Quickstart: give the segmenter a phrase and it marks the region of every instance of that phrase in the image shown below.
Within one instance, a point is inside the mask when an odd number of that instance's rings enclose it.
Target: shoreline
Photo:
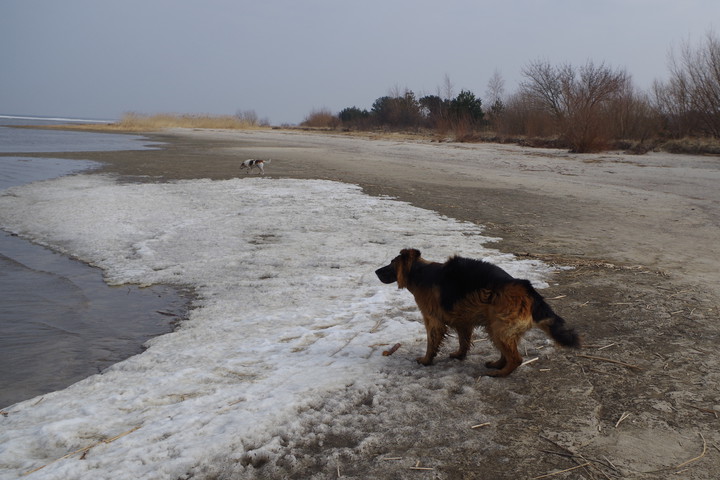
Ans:
[[[482,225],[486,234],[501,238],[491,247],[565,267],[552,276],[551,286],[542,292],[556,311],[582,334],[586,347],[580,354],[558,349],[544,371],[495,383],[496,388],[458,395],[449,394],[446,405],[420,406],[422,399],[411,400],[404,415],[382,424],[368,416],[364,430],[382,433],[388,444],[372,447],[375,452],[412,452],[413,458],[426,458],[449,478],[475,470],[494,478],[507,478],[508,469],[537,477],[558,466],[556,459],[537,456],[550,442],[591,459],[609,458],[624,473],[676,465],[699,455],[698,432],[712,445],[720,442],[716,417],[701,410],[718,412],[716,393],[720,388],[720,363],[712,354],[720,335],[718,326],[717,231],[714,190],[701,190],[712,183],[717,170],[703,157],[684,158],[688,169],[706,168],[701,174],[676,179],[671,156],[572,155],[554,150],[498,145],[432,144],[428,142],[370,140],[281,131],[173,131],[145,134],[153,141],[168,142],[158,150],[84,153],[79,157],[104,163],[99,172],[115,175],[122,182],[161,182],[201,178],[222,179],[242,177],[238,163],[247,158],[273,158],[265,170],[268,178],[324,179],[360,185],[366,193],[393,197],[453,218]],[[482,448],[482,468],[477,465],[478,448],[462,428],[475,413],[474,398],[480,395],[489,408],[479,415],[504,417],[505,423],[491,426],[493,443]],[[364,446],[321,445],[297,447],[297,458],[340,458],[348,448],[361,456]],[[354,466],[357,477],[395,478],[401,470],[390,464],[370,461]],[[719,458],[710,451],[704,460],[688,466],[692,478],[706,478],[720,467]],[[426,424],[427,407],[442,426],[418,436],[435,438],[432,443],[405,433]],[[442,380],[448,366],[441,365],[417,373]],[[310,474],[324,472],[327,466],[310,462],[304,469]],[[631,419],[618,428],[623,412],[632,413]],[[595,467],[617,474],[599,460]],[[430,251],[424,256],[438,261]]]
[[[194,298],[192,293],[176,286],[156,285],[144,289],[132,284],[118,288],[107,284],[100,269],[5,230],[0,230],[0,259],[4,299],[0,320],[4,334],[0,342],[0,357],[5,368],[0,373],[0,410],[22,401],[64,389],[115,364],[143,352],[149,339],[174,331],[178,322],[185,318]],[[5,189],[57,178],[68,175],[89,173],[101,164],[79,159],[84,152],[75,152],[61,159],[40,152],[0,153],[0,161],[8,159],[0,187],[0,196]]]
[[[687,155],[651,154],[642,157],[614,152],[599,154],[575,155],[552,149],[525,148],[500,144],[439,144],[428,141],[380,140],[281,130],[224,131],[172,129],[166,132],[145,132],[152,142],[165,142],[158,150],[135,152],[94,152],[83,157],[105,164],[96,172],[117,174],[122,181],[169,181],[202,178],[217,180],[242,177],[238,163],[247,158],[275,158],[266,171],[267,178],[323,179],[355,184],[371,195],[388,195],[450,217],[483,225],[491,236],[500,237],[499,247],[510,254],[551,258],[568,264],[601,263],[633,268],[641,266],[646,270],[679,277],[682,282],[704,281],[720,299],[720,280],[715,274],[720,268],[720,248],[712,241],[720,223],[720,213],[714,212],[715,200],[720,201],[720,193],[703,201],[701,188],[713,187],[712,176],[705,185],[690,185],[679,193],[655,191],[657,178],[672,175],[669,166],[677,158],[684,164],[696,161],[711,165],[713,176],[720,178],[714,158]],[[412,160],[414,147],[423,150],[458,151],[463,156],[488,156],[465,165],[442,156]],[[398,146],[409,146],[406,158],[393,159],[392,149]],[[503,155],[520,157],[515,163],[502,164]],[[338,151],[325,151],[324,142],[335,142]],[[650,170],[659,172],[642,184],[642,176]],[[372,149],[353,158],[365,145]],[[705,254],[701,257],[694,255],[699,246]],[[702,215],[703,220],[694,219],[692,215]]]

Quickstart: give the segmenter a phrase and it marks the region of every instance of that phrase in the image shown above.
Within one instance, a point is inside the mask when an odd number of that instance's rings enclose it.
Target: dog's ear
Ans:
[[[413,261],[421,257],[421,253],[419,250],[415,249],[403,249],[400,253],[401,257],[405,260],[409,260]]]
[[[416,260],[420,258],[421,252],[416,249],[402,249],[398,258],[396,258],[395,265],[398,288],[406,288],[408,283],[408,277],[413,264]]]

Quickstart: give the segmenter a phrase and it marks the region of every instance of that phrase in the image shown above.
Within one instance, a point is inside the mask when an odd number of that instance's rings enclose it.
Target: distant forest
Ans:
[[[457,141],[496,141],[565,148],[578,153],[617,149],[641,153],[654,149],[693,153],[720,153],[720,41],[711,31],[699,45],[683,44],[679,51],[671,53],[669,61],[669,81],[655,81],[650,91],[641,91],[633,86],[631,75],[624,70],[591,61],[579,66],[569,64],[553,65],[546,61],[533,61],[522,69],[523,80],[515,92],[506,96],[503,77],[496,71],[488,83],[483,102],[476,93],[465,89],[456,94],[448,76],[434,95],[416,96],[412,90],[395,88],[387,95],[377,98],[369,109],[349,106],[336,113],[325,109],[312,111],[304,120],[302,126],[346,130],[418,131]]]

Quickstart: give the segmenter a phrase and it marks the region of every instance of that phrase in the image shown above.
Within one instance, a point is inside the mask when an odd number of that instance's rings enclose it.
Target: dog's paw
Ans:
[[[424,366],[428,366],[432,365],[433,359],[427,359],[427,358],[423,356],[424,357],[417,357],[416,360],[417,363],[422,365]]]
[[[497,369],[501,369],[505,366],[506,362],[505,363],[504,359],[500,359],[496,361],[489,361],[485,363],[486,368]]]
[[[458,360],[462,360],[461,361],[466,359],[467,355],[466,353],[456,352],[454,352],[449,355],[450,358]]]

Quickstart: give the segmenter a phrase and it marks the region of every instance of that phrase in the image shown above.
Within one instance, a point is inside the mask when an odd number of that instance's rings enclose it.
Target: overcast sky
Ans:
[[[447,75],[457,92],[467,88],[483,99],[492,73],[498,69],[505,81],[506,94],[516,90],[523,66],[536,59],[579,65],[589,60],[627,69],[638,87],[648,90],[654,80],[666,78],[668,52],[686,41],[698,44],[708,31],[720,29],[720,0],[446,0],[440,1],[342,0],[125,0],[119,1],[77,0],[0,0],[0,114],[49,115],[117,119],[125,112],[234,114],[240,110],[252,110],[273,124],[298,123],[313,109],[327,108],[336,112],[349,105],[369,109],[375,99],[389,93],[394,87],[413,90],[418,96],[437,93]]]

